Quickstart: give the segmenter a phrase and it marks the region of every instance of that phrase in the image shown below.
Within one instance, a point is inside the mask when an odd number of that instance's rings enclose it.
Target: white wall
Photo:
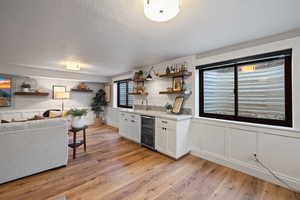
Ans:
[[[112,96],[111,102],[106,106],[105,111],[105,116],[106,124],[110,125],[114,127],[119,127],[119,108],[116,107],[117,103],[116,94],[116,88],[114,88],[114,81],[126,79],[132,78],[132,72],[128,72],[128,73],[113,77],[111,82],[106,84],[110,84],[112,89],[111,94],[112,94],[111,98]]]
[[[245,172],[258,177],[277,183],[277,181],[273,178],[253,160],[253,154],[256,153],[259,159],[290,184],[300,190],[300,157],[297,155],[300,150],[300,95],[296,88],[300,85],[300,37],[289,39],[231,52],[199,59],[194,61],[195,65],[206,64],[231,59],[253,55],[291,48],[293,49],[292,61],[293,95],[293,116],[294,128],[284,128],[272,126],[258,125],[246,123],[232,122],[224,120],[217,120],[201,118],[197,117],[198,109],[194,110],[196,114],[191,127],[190,137],[192,153],[199,156]],[[196,83],[196,87],[195,91],[198,91]]]
[[[13,95],[12,99],[12,103],[11,107],[0,107],[0,114],[5,115],[3,114],[8,114],[11,112],[25,112],[30,113],[30,111],[45,111],[48,109],[61,109],[62,104],[61,100],[56,100],[52,99],[52,85],[59,85],[66,86],[68,92],[73,88],[77,87],[80,81],[58,79],[52,78],[45,78],[37,77],[27,78],[23,77],[11,76],[13,80],[13,88],[11,92],[20,91],[20,86],[23,81],[30,82],[35,89],[41,89],[45,91],[49,92],[49,96],[23,96]],[[88,87],[95,91],[92,93],[87,93],[71,92],[70,99],[64,100],[65,104],[65,109],[72,108],[90,108],[91,101],[97,91],[102,88],[103,90],[104,84],[100,83],[87,83]]]
[[[149,105],[156,106],[164,106],[167,102],[173,104],[175,100],[176,95],[159,95],[159,91],[166,91],[166,88],[172,87],[172,79],[162,79],[155,76],[153,72],[151,74],[154,79],[151,81],[145,81],[145,89],[149,94],[147,97]],[[118,119],[119,109],[113,107],[113,103],[107,107],[106,111],[106,115],[107,123],[113,126],[118,127]],[[176,63],[182,63],[189,60],[185,58],[180,58],[175,60],[169,61],[155,65],[154,66],[154,71],[160,74],[165,74],[166,66]],[[148,72],[152,66],[148,66],[139,68],[131,72],[118,76],[112,77],[112,82],[115,81],[124,79],[133,78],[134,71],[142,70],[148,73]],[[192,95],[186,96],[183,106],[183,108],[189,108],[193,110],[194,98],[194,92]],[[194,76],[194,72],[193,75],[189,77],[185,78],[185,81],[188,86],[188,89],[193,90]],[[138,96],[134,96],[134,104],[141,105],[144,97]],[[194,68],[193,64],[188,62],[188,70],[192,72]]]
[[[188,62],[191,70],[193,70],[193,75],[189,80],[189,86],[192,90],[193,94],[187,101],[185,106],[193,109],[194,118],[189,132],[190,146],[193,154],[198,156],[236,169],[263,179],[279,183],[273,178],[252,159],[255,152],[259,158],[279,176],[295,187],[300,191],[300,156],[298,156],[300,149],[300,94],[297,90],[300,85],[300,37],[282,40],[260,45],[252,46],[247,48],[215,54],[211,52],[207,55],[203,54],[204,56],[198,55],[185,57],[157,65],[154,67],[164,71],[163,66],[168,63]],[[198,86],[197,82],[198,78],[198,73],[194,66],[221,61],[285,49],[293,48],[292,66],[293,78],[293,116],[294,128],[284,128],[272,126],[259,125],[247,123],[233,122],[222,120],[207,119],[198,117]],[[155,105],[163,105],[170,100],[168,96],[157,95],[157,92],[163,88],[168,87],[169,82],[166,80],[157,80],[152,82],[147,83],[145,87],[150,88],[149,103]],[[112,125],[118,126],[118,109],[108,108],[107,115]],[[120,77],[113,77],[116,80]]]

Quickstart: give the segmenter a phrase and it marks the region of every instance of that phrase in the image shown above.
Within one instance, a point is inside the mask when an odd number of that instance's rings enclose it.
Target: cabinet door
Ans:
[[[128,133],[127,131],[128,137],[129,139],[137,142],[140,142],[140,120],[139,115],[129,114],[128,115],[127,123],[128,129]]]
[[[133,120],[132,121],[132,132],[133,140],[139,143],[140,143],[140,142],[141,138],[140,140],[141,134],[140,135],[141,130],[140,125],[140,121],[139,119],[135,119]]]
[[[120,113],[119,116],[119,135],[122,136],[124,131],[124,126],[123,119],[124,113]]]
[[[124,137],[127,137],[128,133],[128,117],[126,113],[121,113],[120,116],[119,130],[119,134]]]
[[[167,153],[167,141],[166,128],[164,127],[159,126],[157,131],[156,138],[157,136],[156,141],[156,146],[157,150],[161,152],[162,153]]]
[[[128,119],[128,138],[134,141],[137,141],[138,140],[137,136],[138,138],[138,133],[139,133],[137,121],[133,119]]]
[[[165,136],[166,134],[167,146],[167,151],[169,156],[176,158],[177,150],[177,145],[176,130],[174,130],[166,128],[165,132],[166,132]]]

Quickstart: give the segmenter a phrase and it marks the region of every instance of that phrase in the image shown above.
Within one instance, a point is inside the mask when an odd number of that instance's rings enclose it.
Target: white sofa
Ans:
[[[4,124],[0,124],[0,184],[13,180],[34,174],[51,169],[68,165],[67,164],[68,158],[68,136],[67,121],[64,119],[49,119],[45,120],[40,120],[25,122],[20,122]]]
[[[22,119],[26,119],[34,117],[35,115],[39,115],[42,116],[42,115],[46,110],[51,109],[56,109],[54,108],[46,108],[44,109],[27,109],[21,110],[17,109],[5,111],[0,111],[0,120],[5,120],[10,121],[13,119],[17,119],[15,120]],[[87,109],[88,111],[88,113],[85,119],[87,124],[90,125],[94,123],[95,123],[95,115],[93,111],[90,108],[86,107],[81,107],[77,109]],[[67,110],[71,108],[69,108],[64,109]]]

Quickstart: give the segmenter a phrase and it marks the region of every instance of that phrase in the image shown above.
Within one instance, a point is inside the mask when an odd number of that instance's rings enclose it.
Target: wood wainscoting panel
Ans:
[[[133,142],[119,137],[117,133],[117,129],[107,126],[91,127],[87,131],[87,152],[85,153],[82,148],[79,148],[76,160],[71,159],[71,152],[68,167],[49,171],[8,183],[0,185],[0,200],[57,200],[61,199],[70,200],[109,200],[114,199],[119,200],[123,199],[132,200],[148,199],[149,200],[173,200],[177,199],[188,200],[262,200],[266,199],[279,200],[295,200],[295,194],[286,189],[239,172],[191,155],[186,156],[177,161],[170,158],[159,153],[148,150]]]

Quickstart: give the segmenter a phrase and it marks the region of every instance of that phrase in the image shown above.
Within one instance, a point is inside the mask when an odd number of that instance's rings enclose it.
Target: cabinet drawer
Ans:
[[[121,120],[124,120],[128,118],[127,114],[122,112],[122,114],[121,112],[119,116]]]
[[[139,116],[140,115],[132,114],[128,114],[128,118],[131,120],[138,120]]]
[[[159,127],[163,127],[169,129],[176,130],[176,123],[177,125],[176,121],[164,119],[160,118],[158,121],[158,123]]]
[[[127,115],[128,114],[124,112],[120,112],[120,116],[123,117]]]

